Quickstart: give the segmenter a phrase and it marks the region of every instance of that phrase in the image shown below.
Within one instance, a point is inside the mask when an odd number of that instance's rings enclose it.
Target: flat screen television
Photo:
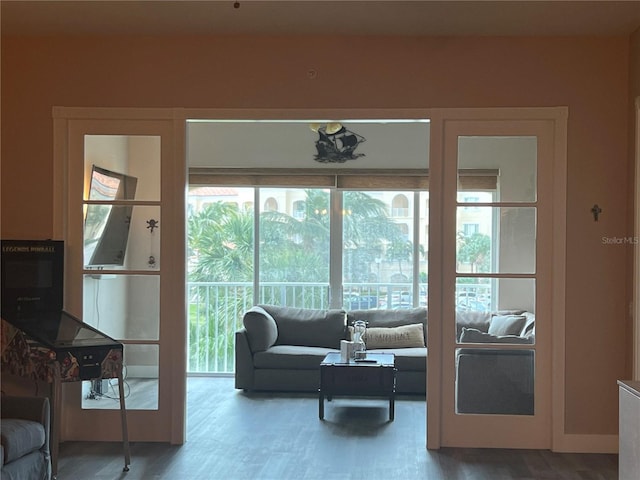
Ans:
[[[62,241],[48,240],[4,240],[0,240],[1,250],[0,271],[1,313],[3,318],[10,319],[43,312],[59,312],[63,306],[64,256],[64,245]]]
[[[84,258],[85,266],[105,267],[114,266],[122,266],[124,263],[129,234],[130,225],[133,209],[133,205],[114,205],[107,203],[87,205],[84,230]],[[134,200],[137,183],[137,178],[92,165],[90,189],[88,199],[109,202],[125,200]]]

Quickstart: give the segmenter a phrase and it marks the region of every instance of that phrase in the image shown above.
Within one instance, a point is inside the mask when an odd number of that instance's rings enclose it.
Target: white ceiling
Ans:
[[[234,8],[234,0],[184,1],[128,0],[113,1],[91,0],[59,1],[1,0],[1,34],[37,35],[66,34],[232,34],[297,35],[304,34],[379,35],[628,35],[640,27],[640,0],[626,1],[423,1],[286,0],[282,1],[257,0],[239,0],[239,8]]]

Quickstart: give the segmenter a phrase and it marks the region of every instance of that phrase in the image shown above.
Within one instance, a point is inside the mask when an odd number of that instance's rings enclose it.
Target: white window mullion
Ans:
[[[413,233],[412,237],[413,247],[413,256],[412,263],[413,273],[412,277],[413,307],[418,307],[420,300],[420,287],[419,282],[421,257],[419,248],[420,246],[420,191],[413,191]]]
[[[253,272],[253,302],[255,306],[260,303],[259,289],[260,283],[259,279],[260,271],[259,265],[260,257],[259,239],[260,235],[260,189],[256,187],[254,190],[254,235],[253,258],[254,265]]]
[[[342,290],[342,282],[343,266],[342,262],[343,252],[343,203],[342,192],[333,188],[330,192],[330,256],[329,289],[330,294],[329,303],[330,308],[342,308],[343,299]]]

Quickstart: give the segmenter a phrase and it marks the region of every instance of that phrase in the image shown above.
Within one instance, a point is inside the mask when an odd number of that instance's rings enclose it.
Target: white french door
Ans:
[[[57,109],[55,113],[56,141],[56,228],[65,240],[65,309],[124,344],[124,389],[127,408],[129,440],[134,441],[160,441],[179,443],[184,441],[185,376],[185,306],[184,257],[185,205],[184,190],[175,186],[186,182],[184,155],[179,152],[182,139],[169,111],[157,110]],[[62,440],[121,440],[119,397],[117,379],[69,384],[64,385]]]
[[[555,310],[554,284],[558,279],[554,271],[559,252],[553,236],[563,234],[554,230],[554,206],[563,211],[563,198],[559,198],[554,183],[556,118],[533,120],[493,117],[475,119],[471,116],[451,119],[443,122],[442,217],[442,361],[440,446],[520,448],[552,448],[552,333]],[[477,256],[477,244],[489,245],[489,257]],[[476,179],[484,179],[470,187],[463,177],[471,171]],[[471,228],[468,223],[470,218],[481,219]]]

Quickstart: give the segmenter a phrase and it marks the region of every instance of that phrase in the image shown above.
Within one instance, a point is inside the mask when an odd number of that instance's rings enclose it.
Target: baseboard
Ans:
[[[619,447],[619,439],[618,435],[603,435],[565,434],[555,439],[552,451],[560,453],[592,453],[617,454]]]

